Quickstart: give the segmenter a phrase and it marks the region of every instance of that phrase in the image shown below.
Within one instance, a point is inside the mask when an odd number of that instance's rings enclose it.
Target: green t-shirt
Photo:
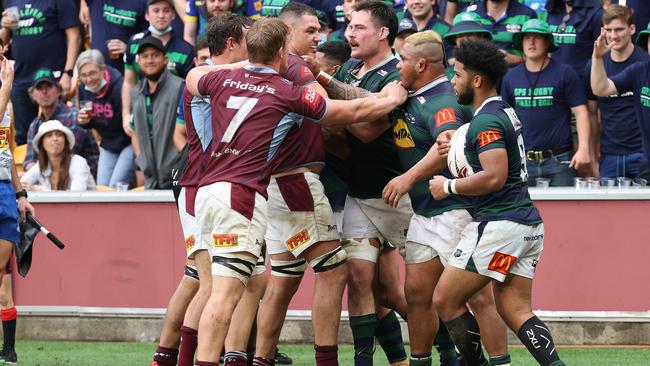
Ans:
[[[425,156],[435,143],[438,136],[441,132],[456,129],[472,119],[472,113],[469,107],[459,105],[453,88],[444,75],[411,94],[406,102],[402,107],[402,118],[396,117],[397,122],[393,128],[395,141],[400,159],[405,170],[412,168]],[[452,195],[443,200],[435,200],[429,191],[428,178],[416,184],[409,193],[415,213],[427,217],[432,217],[453,209],[471,209],[471,202],[468,196]],[[445,169],[440,174],[449,178],[453,178],[449,170]]]
[[[527,183],[528,176],[526,165],[524,144],[521,132],[521,123],[514,110],[499,97],[493,97],[486,100],[473,116],[466,138],[465,155],[474,173],[479,173],[482,169],[479,158],[479,154],[492,149],[506,149],[508,161],[508,175],[504,186],[498,191],[474,197],[475,221],[488,221],[507,220],[525,224],[536,224],[542,222],[540,215],[529,195]]]
[[[344,162],[350,173],[346,180],[349,195],[356,198],[381,198],[383,188],[393,178],[400,175],[403,171],[393,140],[393,130],[389,128],[375,140],[368,143],[363,142],[350,133],[346,131],[346,135],[352,154],[350,158]],[[391,56],[374,67],[358,78],[355,73],[363,66],[362,60],[351,60],[345,63],[338,71],[335,76],[336,79],[345,83],[360,87],[371,92],[378,92],[387,84],[395,80],[399,80],[399,72],[396,68],[398,61],[395,57]],[[327,161],[331,164],[336,164],[336,162]]]

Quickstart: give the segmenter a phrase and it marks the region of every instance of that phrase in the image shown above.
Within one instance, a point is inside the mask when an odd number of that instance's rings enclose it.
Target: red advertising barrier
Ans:
[[[36,217],[67,245],[62,252],[40,235],[35,243],[32,268],[26,279],[14,274],[15,303],[24,306],[58,306],[164,308],[178,283],[184,262],[184,243],[175,205],[169,198],[143,199],[143,195],[127,192],[114,202],[96,202],[97,193],[89,199],[80,197],[49,199],[35,199]],[[545,222],[545,248],[536,273],[533,296],[533,309],[567,311],[650,311],[650,292],[646,283],[650,277],[650,267],[646,264],[650,256],[650,225],[648,219],[650,201],[637,199],[584,200],[546,199],[536,201]],[[313,289],[313,274],[309,270],[290,308],[297,311],[311,308]]]

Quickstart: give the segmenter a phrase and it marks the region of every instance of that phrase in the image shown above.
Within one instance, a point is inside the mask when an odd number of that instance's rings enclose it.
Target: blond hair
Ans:
[[[250,62],[255,63],[268,64],[276,58],[280,49],[285,46],[290,30],[286,24],[277,18],[263,18],[256,21],[247,34],[246,40]]]
[[[425,43],[435,43],[442,44],[442,37],[437,32],[430,30],[418,32],[411,35],[406,38],[404,42],[409,43],[415,46]]]

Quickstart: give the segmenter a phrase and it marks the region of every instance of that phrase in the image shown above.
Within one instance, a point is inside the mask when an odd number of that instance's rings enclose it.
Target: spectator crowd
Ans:
[[[95,0],[4,0],[0,34],[8,58],[15,60],[15,80],[11,93],[15,145],[27,145],[22,168],[31,189],[85,189],[126,184],[147,189],[171,189],[173,169],[184,163],[186,138],[181,104],[185,77],[191,68],[204,62],[210,54],[204,35],[210,18],[231,13],[254,19],[276,15],[290,0],[232,0],[228,1],[162,0],[103,1]],[[500,83],[501,97],[515,109],[522,120],[530,185],[534,185],[537,178],[549,178],[551,187],[572,185],[575,177],[638,177],[648,160],[642,149],[645,141],[636,110],[633,91],[599,98],[592,89],[590,81],[594,43],[603,30],[610,48],[604,59],[604,69],[610,78],[636,62],[648,60],[650,5],[641,0],[403,0],[384,0],[394,7],[399,21],[394,47],[397,56],[405,37],[424,30],[433,30],[444,39],[449,79],[453,76],[455,47],[464,40],[474,38],[491,39],[503,52],[510,69]],[[351,56],[346,37],[348,15],[355,0],[300,0],[317,10],[320,28],[317,32],[319,46],[313,62],[333,74]],[[46,131],[60,135],[69,170],[83,165],[89,169],[88,183],[76,184],[66,178],[67,185],[40,182],[59,159],[42,159],[49,140]],[[74,177],[72,170],[64,175]]]

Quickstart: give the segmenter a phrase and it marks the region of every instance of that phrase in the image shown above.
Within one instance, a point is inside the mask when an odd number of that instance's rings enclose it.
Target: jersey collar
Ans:
[[[496,101],[500,101],[503,99],[499,96],[494,96],[485,100],[478,109],[474,112],[474,116],[475,116],[481,111],[484,106],[491,102]]]
[[[397,58],[393,55],[390,56],[383,60],[373,67],[367,70],[365,74],[363,75],[355,75],[353,72],[351,75],[356,78],[361,79],[364,75],[374,71],[381,68],[386,65],[390,62]],[[359,68],[355,71],[357,71],[362,67],[364,63],[361,63]]]
[[[277,74],[277,72],[273,69],[269,67],[263,66],[257,66],[247,65],[243,68],[249,71],[254,72],[268,74]]]
[[[422,87],[409,96],[414,97],[420,95],[429,90],[447,81],[447,77],[443,73],[443,75],[437,78],[431,82]]]

